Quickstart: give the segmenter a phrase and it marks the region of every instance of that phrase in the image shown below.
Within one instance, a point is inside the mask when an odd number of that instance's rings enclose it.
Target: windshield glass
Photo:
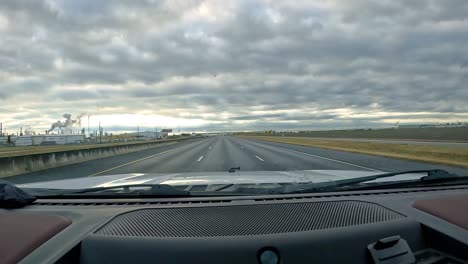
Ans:
[[[142,1],[2,0],[0,12],[0,178],[24,188],[82,189],[128,185],[171,185],[178,191],[202,192],[259,187],[276,188],[280,186],[342,180],[399,171],[444,170],[453,175],[468,176],[468,42],[468,1],[341,1],[335,0],[313,1]],[[372,183],[418,179],[429,173],[407,173],[373,180]]]

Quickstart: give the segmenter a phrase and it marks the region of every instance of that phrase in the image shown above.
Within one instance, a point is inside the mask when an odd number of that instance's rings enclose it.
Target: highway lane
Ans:
[[[272,170],[286,171],[295,170],[325,169],[348,170],[365,170],[378,171],[376,169],[353,163],[334,159],[331,157],[319,156],[312,153],[303,152],[288,148],[273,146],[267,142],[265,142],[241,139],[236,139],[236,143],[243,147],[256,155],[252,154],[256,158],[264,162]]]
[[[173,151],[186,148],[198,144],[202,143],[207,139],[201,138],[203,139],[195,139],[173,143],[168,143],[162,144],[150,149],[109,157],[63,166],[40,171],[3,178],[2,179],[10,181],[14,183],[21,183],[45,181],[67,179],[71,178],[86,177],[92,176],[97,173],[102,173],[112,168],[116,168],[120,166],[150,158],[155,158],[155,155],[165,155]]]
[[[276,147],[269,146],[256,142],[247,141],[232,137],[225,137],[221,136],[208,139],[204,142],[189,149],[183,149],[150,159],[120,167],[102,174],[117,174],[137,172],[148,173],[154,173],[220,171],[226,171],[232,167],[240,167],[242,171],[276,171],[318,169],[366,170],[375,170],[375,169],[353,164],[326,158],[320,158],[309,154],[289,151]]]
[[[241,167],[241,171],[267,171],[306,170],[317,169],[383,171],[395,171],[419,169],[432,169],[439,168],[461,174],[468,175],[468,169],[395,159],[376,156],[279,143],[270,142],[225,136],[212,137],[197,139],[171,144],[165,144],[152,149],[70,165],[52,169],[5,178],[15,183],[33,182],[71,178],[130,173],[164,173],[183,172],[226,171],[231,167]]]
[[[441,169],[461,175],[468,175],[468,169],[460,167],[429,163],[423,162],[392,158],[374,155],[356,153],[341,151],[320,148],[303,146],[283,143],[248,139],[239,139],[242,141],[247,142],[250,144],[269,149],[281,149],[285,151],[297,152],[315,156],[319,159],[331,159],[340,162],[344,162],[359,166],[363,166],[370,170],[389,171],[415,170],[434,169]],[[359,170],[359,168],[355,168],[355,170]]]

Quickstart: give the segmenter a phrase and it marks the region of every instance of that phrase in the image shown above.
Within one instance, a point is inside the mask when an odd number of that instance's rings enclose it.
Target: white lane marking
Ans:
[[[255,142],[261,145],[266,145],[270,147],[275,148],[286,150],[292,152],[309,156],[326,160],[338,163],[344,164],[355,167],[372,171],[375,171],[380,172],[381,170],[374,169],[369,167],[362,166],[351,163],[338,160],[325,157],[307,153],[299,151],[297,151],[281,147]]]
[[[136,160],[108,169],[88,176],[86,177],[91,177],[96,176],[100,174],[108,172],[119,168],[133,164],[144,160],[148,159],[165,154],[173,151],[183,147],[182,145],[181,147],[179,147],[166,151],[152,155]]]
[[[264,160],[258,156],[254,156],[261,161],[265,162],[264,161]]]
[[[199,162],[205,157],[203,155],[199,157],[197,161]]]

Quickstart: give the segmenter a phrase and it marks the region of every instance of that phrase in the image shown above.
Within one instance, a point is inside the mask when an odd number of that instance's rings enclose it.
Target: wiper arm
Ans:
[[[36,196],[42,198],[54,198],[66,196],[78,196],[82,195],[105,196],[135,196],[142,197],[140,196],[163,197],[186,197],[192,195],[187,191],[181,191],[169,185],[159,184],[129,184],[131,185],[126,185],[102,187],[97,187],[81,189],[63,190],[65,189],[28,189],[28,193],[34,194]],[[145,188],[142,191],[141,188]]]
[[[399,175],[418,173],[427,173],[427,176],[421,177],[418,181],[429,181],[445,179],[449,179],[460,178],[460,176],[448,172],[444,170],[434,169],[436,170],[414,170],[397,172],[393,172],[361,177],[340,180],[324,182],[314,183],[310,183],[290,185],[285,186],[279,189],[282,190],[272,190],[273,192],[288,193],[300,193],[311,192],[324,191],[341,187],[354,185],[383,178],[387,178]]]

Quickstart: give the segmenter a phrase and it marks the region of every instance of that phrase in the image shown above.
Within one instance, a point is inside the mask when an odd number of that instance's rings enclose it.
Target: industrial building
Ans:
[[[159,132],[149,131],[145,131],[141,132],[127,133],[128,136],[132,136],[138,138],[146,140],[157,139],[167,138],[169,132],[163,131]]]
[[[5,145],[9,143],[15,142],[16,141],[16,137],[10,137],[10,138],[7,136],[0,136],[0,145]]]
[[[72,134],[66,135],[60,134],[62,135],[28,135],[20,136],[16,138],[16,146],[21,146],[44,145],[57,145],[72,144],[81,143],[85,141],[85,135],[81,134]]]

